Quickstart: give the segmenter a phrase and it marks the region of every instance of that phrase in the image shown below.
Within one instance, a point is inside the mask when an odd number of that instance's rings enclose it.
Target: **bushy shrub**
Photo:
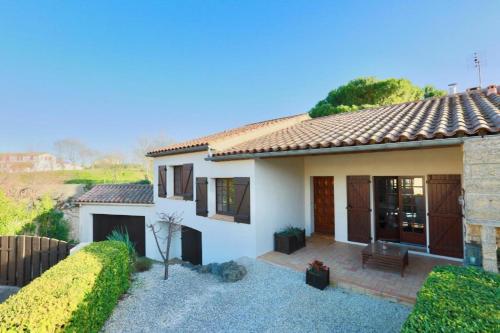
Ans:
[[[129,287],[129,258],[127,248],[123,243],[114,241],[106,241],[91,244],[52,267],[41,276],[22,289],[0,306],[0,332],[8,331],[49,332],[98,332],[114,308],[119,298]]]
[[[37,235],[45,237],[53,238],[61,240],[68,241],[69,237],[69,223],[64,217],[64,213],[56,208],[52,199],[47,196],[45,196],[40,199],[36,209],[38,211],[38,215],[35,219],[38,228]]]
[[[403,333],[418,332],[498,332],[500,320],[500,275],[486,272],[480,269],[469,267],[445,266],[438,266],[430,274],[418,295],[415,307],[402,328]]]
[[[139,257],[135,260],[134,267],[135,272],[142,272],[150,270],[152,266],[153,262],[152,260],[146,257]]]
[[[283,236],[300,236],[304,229],[303,229],[296,227],[291,226],[287,226],[286,228],[279,232],[277,232],[278,235]]]
[[[125,228],[118,228],[120,229],[115,229],[107,236],[107,240],[118,241],[124,243],[127,248],[131,262],[134,263],[137,257],[137,254],[134,243],[130,238],[128,232],[129,231]]]

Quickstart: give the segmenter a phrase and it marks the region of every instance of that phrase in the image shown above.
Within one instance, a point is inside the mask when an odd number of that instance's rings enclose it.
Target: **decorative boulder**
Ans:
[[[240,280],[246,275],[247,271],[245,267],[236,263],[237,262],[231,261],[221,264],[221,270],[220,275],[223,282],[235,282]]]
[[[210,273],[220,277],[221,281],[226,282],[235,282],[240,280],[246,275],[247,271],[245,267],[241,265],[234,261],[230,261],[219,264],[217,263],[210,263],[207,265],[193,265],[189,263],[184,263],[181,265],[199,273]]]

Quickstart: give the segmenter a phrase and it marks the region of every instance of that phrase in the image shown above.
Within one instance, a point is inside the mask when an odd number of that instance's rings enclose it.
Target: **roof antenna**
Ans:
[[[479,86],[480,87],[482,86],[481,71],[481,64],[478,53],[476,52],[474,52],[473,61],[474,59],[474,65],[478,72]]]

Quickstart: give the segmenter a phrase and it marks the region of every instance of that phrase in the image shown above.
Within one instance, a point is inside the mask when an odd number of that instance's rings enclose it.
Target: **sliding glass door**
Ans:
[[[399,242],[410,243],[421,245],[425,245],[426,241],[425,232],[425,202],[423,177],[393,176],[386,176],[382,177],[374,177],[375,211],[376,235],[376,239]]]

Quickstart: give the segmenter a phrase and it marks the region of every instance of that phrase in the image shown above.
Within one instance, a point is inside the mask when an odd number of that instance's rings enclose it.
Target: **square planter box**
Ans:
[[[326,271],[314,272],[313,272],[308,269],[306,271],[306,283],[311,286],[321,290],[324,290],[330,283],[329,279],[330,275],[329,272],[330,274],[329,267]]]
[[[278,233],[274,233],[274,247],[275,251],[287,254],[290,254],[297,250],[297,237],[294,235],[279,235]]]
[[[306,241],[305,230],[302,230],[299,235],[295,236],[297,237],[297,249],[298,249],[302,248],[306,246]]]
[[[305,230],[301,230],[301,232],[297,235],[281,235],[277,233],[274,234],[274,250],[281,253],[290,254],[303,247],[305,247],[306,243]]]

